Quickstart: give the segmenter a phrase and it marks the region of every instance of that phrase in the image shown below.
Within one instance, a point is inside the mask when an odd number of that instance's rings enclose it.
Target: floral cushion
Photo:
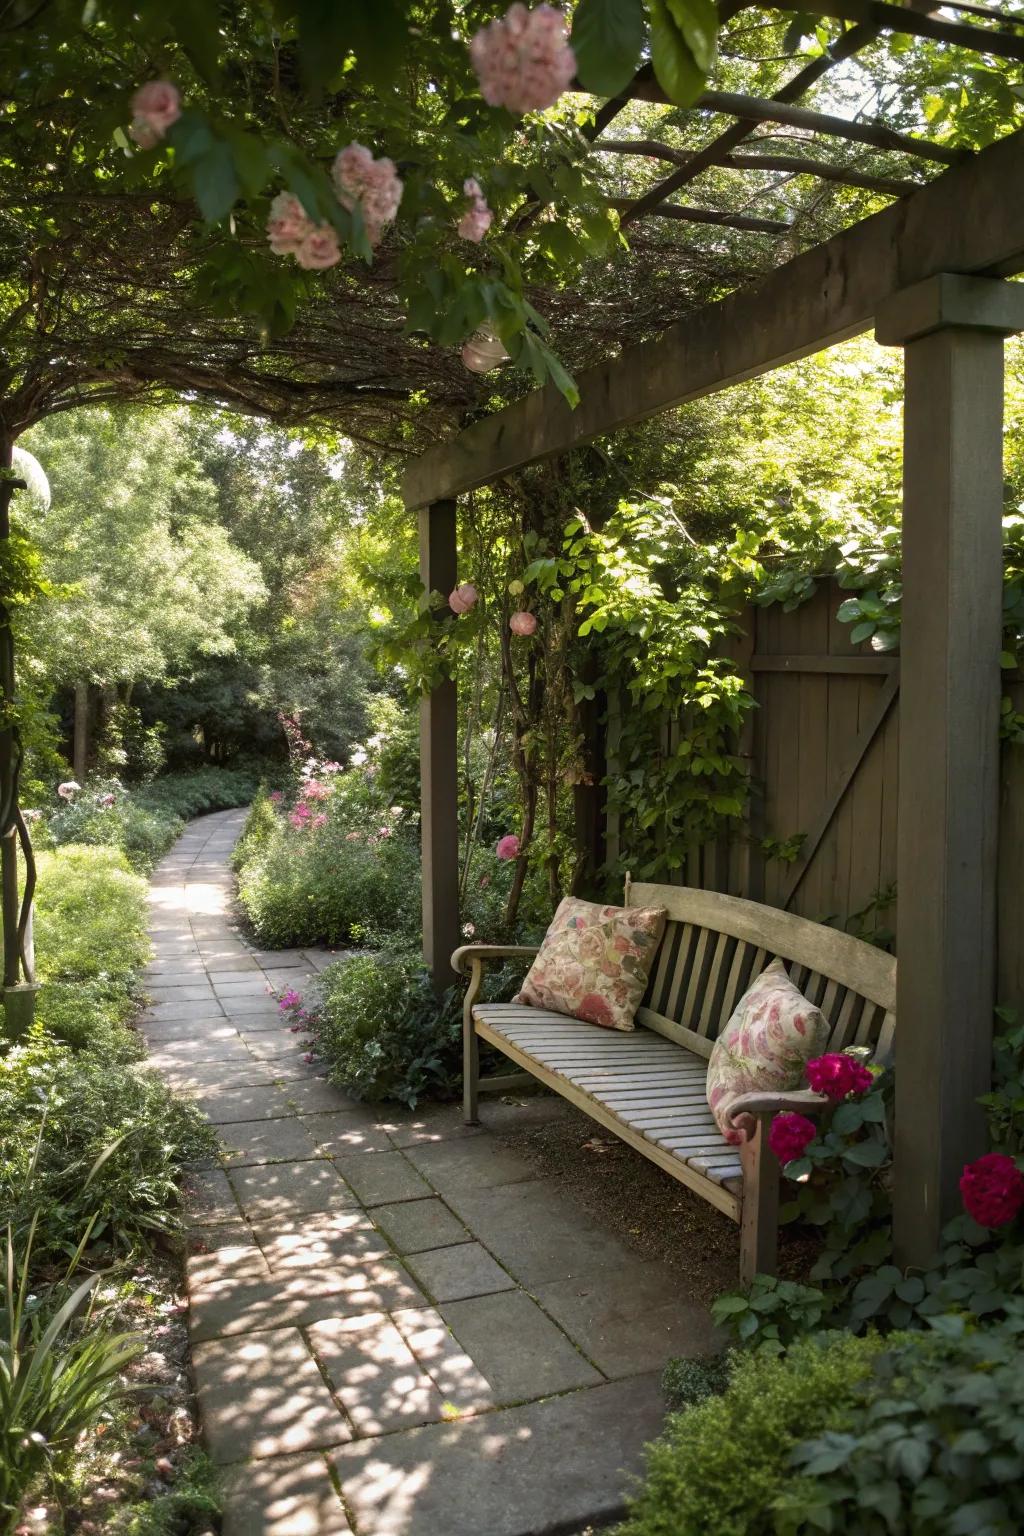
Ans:
[[[643,997],[650,968],[664,929],[667,912],[662,908],[625,908],[599,905],[568,896],[561,901],[539,951],[515,1001],[557,1012],[608,1028],[626,1031],[634,1029],[634,1015]]]
[[[741,1144],[754,1129],[752,1118],[740,1116],[735,1125],[727,1118],[734,1099],[752,1091],[781,1092],[802,1087],[806,1061],[823,1051],[829,1034],[828,1022],[791,982],[781,960],[776,960],[761,974],[745,993],[713,1046],[707,1078],[707,1098],[721,1133],[730,1144]]]

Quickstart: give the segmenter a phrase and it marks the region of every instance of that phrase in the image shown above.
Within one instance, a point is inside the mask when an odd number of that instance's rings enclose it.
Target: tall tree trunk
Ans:
[[[74,686],[73,778],[80,784],[84,783],[87,771],[89,740],[90,691],[88,682],[79,681]]]

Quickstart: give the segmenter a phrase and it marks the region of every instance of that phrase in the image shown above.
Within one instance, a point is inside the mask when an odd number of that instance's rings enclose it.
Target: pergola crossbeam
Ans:
[[[870,174],[856,169],[798,155],[743,153],[739,154],[724,154],[712,163],[729,169],[777,171],[795,175],[808,175],[827,181],[893,196],[902,196],[917,190],[922,183]],[[658,159],[681,166],[689,165],[696,152],[679,150],[655,140],[644,139],[611,140],[602,138],[593,145],[596,151]]]
[[[652,216],[693,223],[732,228],[743,231],[779,235],[788,233],[792,227],[788,222],[735,213],[727,213],[719,211],[669,203],[662,203],[651,210]],[[622,211],[633,206],[630,199],[611,199],[608,205]]]
[[[869,24],[879,29],[943,42],[983,54],[1024,61],[1024,38],[966,23],[946,21],[932,14],[882,0],[772,0],[776,9]]]

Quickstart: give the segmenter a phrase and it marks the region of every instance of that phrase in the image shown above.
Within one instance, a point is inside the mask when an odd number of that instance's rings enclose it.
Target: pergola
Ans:
[[[890,29],[1005,58],[1024,59],[1024,18],[968,3],[907,8],[871,0],[828,0],[799,9],[852,22],[829,53],[800,69],[771,101],[708,91],[693,108],[727,114],[734,121],[705,148],[687,155],[650,139],[605,140],[604,131],[629,99],[665,100],[648,69],[596,115],[594,149],[651,156],[674,167],[655,187],[621,208],[624,224],[651,216],[735,226],[786,239],[785,223],[669,200],[713,167],[787,170],[892,194],[893,204],[779,266],[769,276],[691,314],[662,334],[580,374],[580,405],[572,411],[550,385],[475,423],[411,463],[403,480],[406,505],[419,513],[424,588],[446,592],[456,584],[457,497],[673,407],[722,390],[872,328],[879,343],[903,347],[906,364],[898,868],[900,899],[895,1223],[902,1263],[928,1262],[943,1222],[954,1210],[961,1167],[985,1146],[979,1098],[989,1084],[994,985],[1002,573],[1003,337],[1024,329],[1024,288],[1004,280],[1024,270],[1024,133],[1012,134],[973,156],[875,123],[826,115],[797,105],[798,98],[833,67]],[[423,699],[421,725],[424,946],[436,978],[450,978],[449,957],[459,943],[455,684],[446,680]],[[837,138],[905,156],[906,175],[881,178],[815,155],[815,145]],[[762,124],[787,124],[804,135],[807,151],[785,156],[740,150]],[[922,185],[920,167],[929,161],[947,169]],[[742,9],[734,0],[722,0],[723,20]]]

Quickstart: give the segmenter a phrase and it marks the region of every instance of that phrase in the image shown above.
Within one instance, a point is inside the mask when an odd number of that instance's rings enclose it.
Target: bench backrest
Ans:
[[[778,909],[712,891],[627,881],[626,906],[665,907],[669,917],[637,1021],[705,1056],[745,990],[773,959],[782,958],[794,983],[831,1024],[829,1051],[854,1045],[869,1046],[877,1060],[891,1056],[895,1024],[896,958],[850,935]]]

